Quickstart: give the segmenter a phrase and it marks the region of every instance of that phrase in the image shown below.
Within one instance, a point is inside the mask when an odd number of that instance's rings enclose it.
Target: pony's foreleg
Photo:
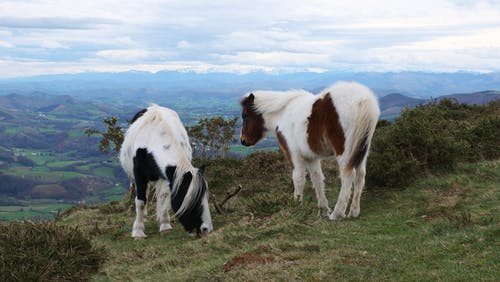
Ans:
[[[309,172],[312,183],[315,190],[318,203],[319,213],[324,215],[328,215],[331,211],[328,205],[328,201],[325,194],[324,185],[324,176],[322,172],[321,164],[320,160],[312,161],[308,166]]]
[[[169,211],[170,207],[170,192],[168,182],[165,180],[159,180],[156,191],[157,195],[157,206],[156,208],[158,221],[159,219],[160,226],[159,230],[162,235],[166,234],[172,227],[170,223]]]
[[[356,170],[356,172],[354,180],[354,187],[353,198],[351,203],[350,210],[348,217],[355,218],[359,217],[360,211],[360,200],[363,189],[364,183],[365,185],[366,165],[366,157],[365,159]]]
[[[135,239],[139,239],[147,237],[144,231],[144,213],[146,201],[147,180],[145,181],[137,177],[136,178],[136,196],[135,201],[136,217],[133,225],[132,236]]]
[[[292,175],[294,187],[294,199],[298,201],[298,202],[302,202],[304,188],[305,182],[305,170],[304,165],[300,162],[296,161],[298,162],[294,162],[294,166]]]
[[[333,212],[330,214],[329,219],[334,220],[338,220],[344,218],[347,205],[349,199],[351,194],[351,190],[354,178],[355,173],[354,169],[348,169],[344,167],[340,167],[341,185],[341,190],[339,195]]]

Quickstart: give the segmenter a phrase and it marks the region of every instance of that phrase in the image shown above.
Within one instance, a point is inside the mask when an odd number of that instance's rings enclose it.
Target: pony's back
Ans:
[[[159,165],[178,165],[181,160],[185,166],[190,162],[192,157],[192,149],[190,145],[187,133],[177,113],[173,110],[155,105],[152,105],[136,120],[131,124],[124,137],[124,141],[120,153],[120,161],[123,167],[129,176],[133,176],[133,158],[138,148],[148,148],[148,151],[154,156]]]

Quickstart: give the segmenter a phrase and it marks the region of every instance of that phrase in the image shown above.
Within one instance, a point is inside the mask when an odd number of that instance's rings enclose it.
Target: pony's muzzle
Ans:
[[[204,223],[203,223],[200,228],[201,235],[206,235],[212,231],[213,231],[213,227],[211,225]]]

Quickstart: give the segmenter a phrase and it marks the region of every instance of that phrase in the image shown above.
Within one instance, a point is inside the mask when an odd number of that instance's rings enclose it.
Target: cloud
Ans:
[[[101,25],[106,25],[117,24],[120,22],[112,19],[94,18],[75,18],[53,17],[42,17],[22,18],[4,17],[0,17],[0,27],[8,28],[21,29],[27,28],[28,29],[92,29],[97,28]]]
[[[40,43],[40,47],[47,49],[68,49],[69,47],[65,45],[64,45],[59,42],[52,40],[44,40]]]
[[[282,51],[278,52],[238,52],[233,55],[213,55],[228,63],[253,64],[272,67],[273,66],[279,67],[286,66],[296,67],[299,66],[307,66],[311,67],[315,66],[330,65],[331,60],[329,54],[300,53],[285,52]]]
[[[183,40],[177,43],[177,48],[184,49],[188,49],[193,47],[194,46],[187,41]]]
[[[5,0],[0,2],[0,59],[6,69],[27,69],[24,73],[57,70],[63,72],[102,70],[145,70],[156,71],[162,67],[169,70],[218,71],[245,72],[251,70],[277,71],[310,70],[397,70],[456,71],[461,70],[500,71],[500,34],[500,1],[476,0],[431,0],[409,1],[387,0],[383,3],[373,0],[330,1],[326,0],[297,1],[257,0],[249,2],[236,2],[228,0],[212,1],[149,0],[137,1],[93,0],[79,1],[53,0],[23,1]]]
[[[15,45],[14,45],[9,42],[4,41],[0,41],[0,47],[3,48],[15,48]]]
[[[167,52],[163,51],[155,51],[140,49],[116,49],[114,50],[102,50],[97,52],[96,55],[101,58],[108,60],[115,61],[127,61],[125,62],[132,61],[150,59],[154,58],[159,59],[163,59],[171,54]]]

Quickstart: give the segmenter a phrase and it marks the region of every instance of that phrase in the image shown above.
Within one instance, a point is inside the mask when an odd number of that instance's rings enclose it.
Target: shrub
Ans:
[[[490,159],[496,159],[500,158],[500,134],[497,132],[500,128],[500,113],[499,115],[487,116],[480,118],[471,125],[467,135],[470,146],[471,144],[470,150],[469,159],[475,161],[475,160]]]
[[[498,103],[494,102],[486,106],[471,106],[457,103],[456,101],[445,99],[438,103],[434,101],[417,107],[413,109],[406,108],[392,125],[382,121],[375,133],[369,158],[367,172],[367,181],[369,185],[398,188],[404,187],[422,174],[446,171],[452,170],[458,162],[488,158],[499,158],[500,143],[497,131],[500,125],[500,118],[498,114]]]
[[[417,177],[419,168],[419,162],[411,154],[407,155],[403,155],[400,148],[393,144],[387,145],[393,143],[391,132],[392,134],[392,128],[384,128],[376,131],[376,135],[373,140],[368,162],[367,165],[367,181],[370,186],[374,186],[395,187],[408,185]]]
[[[0,281],[84,281],[89,280],[92,274],[96,273],[103,262],[105,254],[103,249],[94,248],[88,238],[75,228],[57,226],[53,223],[18,223],[0,224]]]

